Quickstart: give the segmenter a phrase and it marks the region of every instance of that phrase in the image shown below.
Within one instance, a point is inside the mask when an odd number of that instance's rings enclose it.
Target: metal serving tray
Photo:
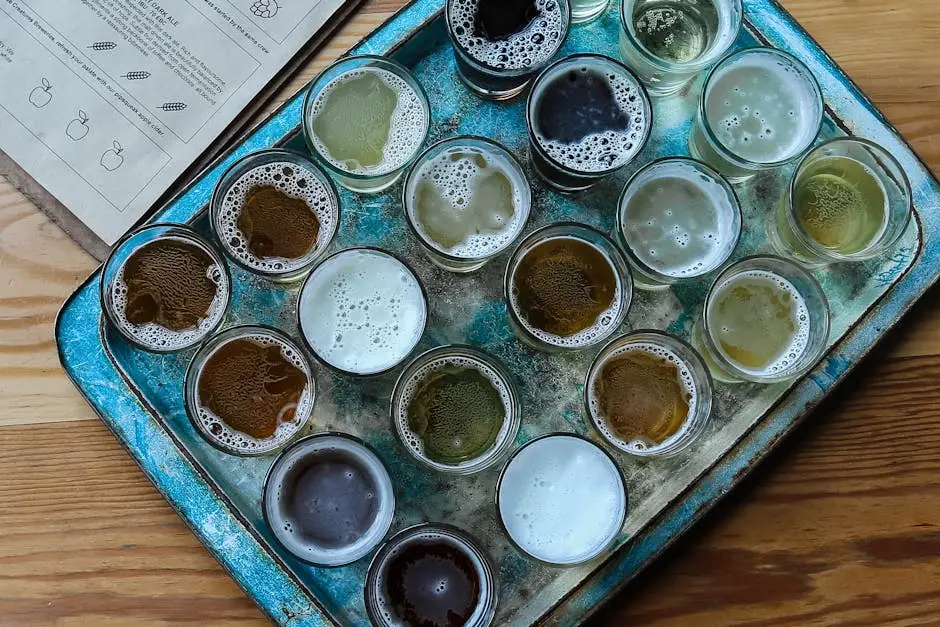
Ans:
[[[396,484],[398,508],[392,531],[420,521],[446,521],[468,529],[480,539],[498,566],[501,583],[497,624],[573,624],[581,621],[650,562],[710,508],[829,393],[939,276],[939,183],[884,118],[805,32],[772,0],[745,0],[746,22],[736,46],[762,44],[785,49],[803,60],[820,80],[827,106],[821,139],[846,134],[868,137],[892,151],[910,176],[917,215],[895,249],[882,260],[816,271],[832,305],[832,330],[826,355],[806,377],[794,383],[769,386],[717,384],[713,419],[699,441],[676,459],[646,460],[616,455],[628,481],[630,514],[614,549],[585,565],[562,570],[538,564],[511,548],[498,526],[494,502],[497,468],[471,477],[444,477],[417,464],[394,438],[387,408],[394,375],[362,383],[319,367],[315,430],[350,431],[379,450]],[[261,482],[273,458],[237,458],[206,445],[186,420],[182,397],[183,374],[192,352],[161,356],[136,351],[104,325],[98,295],[100,272],[95,272],[64,306],[55,332],[63,366],[82,393],[160,491],[235,580],[274,622],[284,625],[364,624],[362,587],[369,558],[332,570],[301,564],[275,544],[259,509]],[[365,197],[342,191],[342,221],[336,246],[375,245],[400,253],[412,263],[429,292],[429,326],[420,347],[452,342],[472,343],[499,357],[517,376],[525,409],[517,444],[549,431],[590,433],[581,415],[582,381],[595,350],[572,356],[539,354],[521,345],[509,330],[500,282],[507,255],[499,256],[479,272],[464,277],[443,272],[427,262],[402,219],[400,183],[381,195]],[[485,135],[505,144],[527,165],[522,97],[507,104],[483,103],[459,82],[443,24],[440,0],[415,0],[351,51],[389,55],[412,68],[429,93],[433,119],[430,141],[458,133]],[[677,97],[654,99],[654,129],[648,146],[630,166],[586,193],[568,197],[547,190],[532,172],[533,210],[526,231],[563,219],[581,221],[611,232],[619,192],[630,173],[657,157],[688,154],[687,140],[702,78]],[[248,152],[277,145],[305,150],[298,134],[302,97],[296,96],[154,217],[155,222],[188,222],[206,233],[205,205],[225,166]],[[687,338],[712,276],[663,292],[638,292],[624,329],[657,328]],[[298,336],[293,310],[298,288],[275,286],[233,267],[234,299],[229,324],[256,322],[271,324]],[[737,187],[744,208],[745,230],[733,259],[767,249],[763,222],[792,171],[792,165]],[[598,22],[574,27],[562,53],[591,50],[617,57],[618,15],[615,1]]]

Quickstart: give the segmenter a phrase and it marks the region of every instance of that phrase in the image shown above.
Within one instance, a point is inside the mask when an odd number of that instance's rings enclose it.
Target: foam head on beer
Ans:
[[[409,268],[394,256],[376,249],[354,248],[341,251],[325,259],[309,275],[301,291],[298,306],[300,327],[304,337],[316,355],[330,365],[344,372],[361,375],[375,374],[388,370],[403,361],[418,342],[425,328],[427,309],[424,292],[417,278]]]
[[[609,546],[620,532],[626,514],[627,502],[623,479],[613,460],[595,444],[576,436],[560,434],[540,438],[527,444],[512,457],[503,471],[498,488],[498,506],[501,519],[509,536],[523,551],[542,561],[562,565],[581,563],[596,556]]]

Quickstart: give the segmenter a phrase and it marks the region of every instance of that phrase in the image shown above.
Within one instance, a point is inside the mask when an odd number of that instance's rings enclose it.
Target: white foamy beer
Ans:
[[[609,547],[620,533],[627,513],[627,496],[624,480],[614,460],[603,449],[582,437],[571,434],[553,434],[530,441],[512,456],[501,474],[497,488],[497,504],[499,515],[506,532],[515,545],[533,558],[555,565],[574,565],[592,559]]]
[[[374,248],[350,248],[331,255],[313,269],[302,287],[298,303],[299,324],[304,338],[317,357],[333,368],[353,375],[373,375],[383,373],[401,363],[415,347],[423,334],[427,317],[426,297],[422,286],[412,270],[392,254]]]
[[[628,256],[637,286],[650,289],[664,288],[673,283],[707,274],[722,265],[735,249],[741,233],[742,217],[736,194],[724,178],[702,162],[683,158],[668,158],[656,161],[637,172],[626,186],[619,202],[618,234]]]
[[[818,135],[823,117],[823,100],[819,85],[809,69],[792,55],[772,48],[749,48],[728,55],[713,68],[706,80],[696,122],[690,137],[690,149],[693,155],[710,165],[734,182],[740,182],[762,170],[778,167],[797,158],[806,151]]]

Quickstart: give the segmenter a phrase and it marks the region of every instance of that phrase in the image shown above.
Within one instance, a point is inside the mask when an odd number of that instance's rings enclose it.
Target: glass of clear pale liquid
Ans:
[[[418,155],[427,136],[430,123],[430,108],[426,93],[421,85],[407,68],[389,58],[373,55],[361,55],[342,58],[330,65],[314,79],[304,100],[302,124],[305,140],[313,156],[343,187],[364,194],[377,193],[394,184]]]
[[[676,93],[692,80],[695,75],[712,64],[728,50],[738,35],[742,21],[743,9],[741,0],[621,0],[620,9],[621,26],[619,47],[623,60],[635,70],[651,95],[666,95]]]
[[[798,158],[811,146],[820,131],[824,110],[823,97],[817,81],[810,70],[792,55],[775,49],[760,47],[741,50],[725,56],[711,71],[706,79],[696,118],[690,138],[691,155],[709,164],[734,183],[744,182],[761,171],[777,168]]]
[[[715,379],[729,383],[745,382],[774,383],[795,379],[812,369],[825,350],[830,328],[830,311],[827,299],[819,283],[805,269],[790,261],[776,256],[754,256],[742,260],[726,268],[717,278],[708,292],[702,312],[693,329],[692,344],[698,350]]]
[[[865,139],[837,138],[822,144],[806,155],[797,168],[796,172],[777,206],[774,218],[767,221],[768,239],[780,254],[795,258],[805,265],[818,266],[839,262],[853,262],[875,257],[892,247],[906,230],[912,215],[911,187],[904,170],[892,155],[876,144]]]

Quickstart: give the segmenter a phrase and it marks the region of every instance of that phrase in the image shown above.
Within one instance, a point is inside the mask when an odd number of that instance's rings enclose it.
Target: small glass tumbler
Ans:
[[[272,463],[264,480],[261,501],[262,515],[273,536],[284,549],[303,562],[318,567],[336,567],[350,564],[366,556],[385,538],[395,517],[396,502],[394,486],[384,462],[371,446],[352,435],[336,432],[318,432],[295,441],[278,455]]]
[[[538,76],[528,96],[526,110],[530,161],[535,172],[550,186],[560,192],[569,193],[585,190],[630,163],[645,146],[649,138],[653,121],[651,103],[645,89],[633,72],[621,63],[603,55],[586,53],[567,56],[550,65]],[[596,83],[607,83],[606,89],[595,88]]]
[[[592,21],[598,18],[605,10],[611,0],[570,0],[571,8],[571,20],[572,24],[584,24]]]
[[[429,130],[431,114],[427,93],[409,69],[387,57],[372,55],[358,55],[339,59],[321,72],[310,85],[304,100],[302,126],[307,146],[320,164],[333,174],[339,184],[352,191],[367,194],[380,192],[395,183],[420,152]],[[353,151],[361,149],[368,137],[383,143],[381,158],[375,163],[375,155],[363,156]],[[387,103],[368,96],[375,95],[380,84],[396,97],[394,109],[390,112],[382,109]],[[365,80],[371,73],[378,81],[349,94],[341,87],[355,80]],[[337,146],[337,134],[356,132],[356,140]],[[388,125],[386,137],[380,137],[382,131],[368,126],[377,122]],[[342,102],[330,103],[331,98],[342,98]],[[362,163],[360,159],[369,159],[370,163]],[[327,142],[320,134],[329,136]]]
[[[638,171],[626,185],[619,201],[617,235],[629,259],[636,288],[654,290],[667,288],[672,284],[701,277],[724,264],[736,248],[742,229],[742,215],[738,199],[731,185],[718,173],[703,163],[689,158],[666,158],[655,161]]]
[[[265,455],[279,450],[307,430],[310,423],[316,396],[316,384],[311,364],[305,352],[291,339],[276,329],[260,325],[242,325],[226,329],[207,340],[193,358],[186,372],[184,388],[185,409],[193,427],[209,444],[229,454],[243,456]],[[209,370],[210,383],[207,392],[210,396],[221,388],[226,398],[248,400],[244,395],[252,394],[246,371],[253,364],[259,366],[256,373],[260,379],[280,368],[282,382],[288,380],[283,369],[287,364],[301,371],[306,379],[305,386],[294,405],[292,419],[285,421],[278,415],[279,423],[272,434],[266,437],[256,437],[237,429],[225,420],[226,416],[217,415],[201,396],[201,384],[204,373]],[[275,366],[268,355],[257,355],[257,361],[252,362],[243,349],[227,357],[223,351],[234,342],[246,341],[265,347],[278,347],[284,360],[282,365]],[[270,384],[269,380],[256,380],[254,389],[259,390]],[[231,385],[226,385],[226,372]],[[252,422],[259,418],[255,415]]]
[[[830,326],[830,312],[828,302],[819,283],[805,270],[793,262],[775,256],[754,256],[742,260],[726,268],[717,278],[707,294],[703,310],[694,327],[692,341],[716,380],[731,383],[747,382],[774,383],[791,380],[803,375],[813,368],[826,349]]]
[[[730,53],[717,63],[707,76],[690,139],[690,153],[719,171],[733,183],[744,182],[761,171],[777,168],[798,158],[809,148],[819,133],[824,115],[824,102],[818,83],[811,71],[800,61],[788,53],[771,48],[757,47]]]
[[[737,37],[741,26],[743,13],[742,0],[707,0],[699,4],[692,0],[686,0],[681,7],[662,8],[645,0],[621,0],[620,9],[621,27],[619,45],[621,56],[626,64],[635,70],[652,96],[670,95],[679,91],[697,75],[726,53]],[[683,37],[695,37],[695,41],[684,41]],[[676,23],[676,32],[669,27]],[[654,44],[659,50],[652,50]]]
[[[432,349],[419,356],[406,366],[399,377],[392,394],[390,412],[397,435],[410,454],[426,466],[442,472],[468,475],[490,468],[501,459],[513,445],[521,422],[521,403],[511,376],[500,363],[485,353],[467,346],[451,345]],[[481,408],[487,407],[491,398],[462,398],[463,407],[476,407],[479,411],[460,418],[474,421],[478,424],[468,424],[463,436],[451,435],[465,441],[487,430],[493,441],[475,456],[457,461],[443,461],[432,459],[426,448],[425,437],[433,437],[434,424],[425,424],[425,434],[413,431],[410,413],[412,404],[432,377],[443,372],[452,372],[457,368],[473,370],[487,380],[499,397],[504,413],[498,425],[491,415],[484,415]],[[475,389],[482,394],[488,392],[477,385],[464,387],[465,391]]]
[[[542,227],[529,235],[518,245],[507,264],[504,280],[504,293],[511,327],[519,339],[531,347],[548,352],[576,351],[599,344],[616,332],[625,320],[632,301],[633,283],[628,263],[615,244],[606,235],[586,225],[570,222],[561,222]],[[599,307],[600,298],[611,300],[605,308]]]
[[[910,185],[907,175],[894,157],[878,145],[865,139],[839,138],[821,144],[803,158],[777,207],[775,218],[767,222],[769,240],[780,254],[793,257],[811,268],[832,263],[861,261],[883,254],[894,245],[908,227],[913,211]]]
[[[591,561],[609,549],[616,541],[623,527],[628,512],[628,497],[626,485],[621,469],[607,450],[585,437],[576,434],[559,432],[536,437],[515,451],[504,466],[496,486],[496,507],[503,530],[513,545],[520,551],[543,564],[568,567]]]
[[[389,539],[377,552],[368,569],[364,592],[366,610],[373,627],[394,627],[407,624],[433,625],[446,623],[468,627],[487,627],[493,622],[498,602],[499,584],[496,571],[478,541],[468,533],[454,526],[441,523],[422,523],[402,530]],[[458,605],[462,600],[463,586],[476,590],[476,604],[472,607],[447,607],[448,600],[427,599],[420,594],[424,591],[406,585],[404,564],[426,566],[428,577],[438,574],[443,578],[448,577],[447,568],[460,568],[460,575],[448,584],[455,586],[451,599],[457,598]],[[446,607],[447,620],[441,620],[439,614]],[[452,552],[451,559],[438,557]],[[432,572],[438,568],[443,570],[439,573]]]
[[[490,39],[476,32],[480,0],[445,0],[445,20],[449,36],[453,44],[458,75],[465,85],[480,97],[491,100],[507,100],[519,95],[529,83],[551,60],[561,48],[569,32],[571,21],[569,0],[536,0],[536,5],[542,15],[540,20],[534,20],[517,33],[503,33],[497,38]]]
[[[382,376],[403,363],[419,343],[426,327],[428,315],[427,294],[417,275],[402,259],[387,251],[371,247],[357,247],[340,250],[325,258],[310,271],[300,290],[296,309],[301,336],[314,355],[328,367],[342,374],[357,377]]]
[[[216,238],[227,256],[237,265],[253,273],[278,281],[296,280],[306,274],[315,263],[327,253],[338,230],[340,218],[340,200],[335,186],[323,169],[302,155],[288,150],[272,149],[249,154],[234,162],[223,174],[212,195],[210,202],[210,223]],[[243,233],[243,212],[253,190],[266,187],[273,188],[286,197],[303,201],[315,221],[317,232],[312,247],[298,256],[285,257],[276,254],[277,249],[286,246],[297,246],[289,241],[297,237],[295,230],[302,221],[278,207],[263,208],[271,223],[263,226],[254,223],[252,216],[247,219],[248,227],[257,232]],[[252,248],[273,250],[274,254],[255,254]],[[279,222],[270,218],[279,217]]]
[[[530,212],[531,202],[531,189],[522,166],[509,151],[499,144],[486,138],[471,136],[458,136],[440,141],[428,148],[417,160],[407,175],[403,188],[403,204],[407,222],[430,260],[440,267],[451,272],[466,273],[480,268],[511,245],[523,230]],[[430,236],[420,214],[418,196],[421,184],[428,184],[440,193],[439,202],[450,203],[462,216],[470,211],[473,199],[475,179],[484,175],[484,171],[501,173],[511,186],[513,213],[497,230],[494,225],[481,223],[482,217],[478,217],[475,225],[464,224],[468,237],[448,248]],[[485,160],[485,165],[480,166],[477,160]],[[485,210],[494,213],[492,207]]]
[[[129,342],[142,350],[158,353],[169,353],[183,351],[201,343],[220,327],[228,311],[232,296],[231,277],[223,256],[211,243],[187,226],[167,223],[158,223],[145,226],[130,232],[117,242],[104,263],[100,285],[100,294],[102,309],[108,322]],[[205,314],[197,319],[191,312],[196,305],[206,308]],[[133,258],[133,268],[126,267]],[[133,275],[128,278],[128,269]]]
[[[696,351],[682,340],[658,331],[637,331],[614,339],[601,350],[589,370],[584,388],[585,410],[591,425],[612,445],[629,454],[646,457],[663,457],[675,455],[686,449],[702,432],[710,417],[712,404],[712,380],[707,368]],[[672,414],[664,420],[663,415],[638,415],[644,411],[659,411],[667,401],[675,401],[680,399],[688,405],[686,415],[678,422]],[[656,387],[656,380],[650,377],[650,365],[673,367],[677,375],[674,388]],[[629,368],[622,369],[610,379],[605,368],[614,361],[631,354],[641,354],[644,359],[634,366],[632,376]],[[616,404],[615,411],[636,413],[622,417],[630,431],[618,430],[614,417],[605,415],[611,402]],[[607,385],[620,398],[607,398]],[[632,382],[624,377],[636,376]]]

